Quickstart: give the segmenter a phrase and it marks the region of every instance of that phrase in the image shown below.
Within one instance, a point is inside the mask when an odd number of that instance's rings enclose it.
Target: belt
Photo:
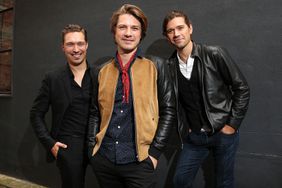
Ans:
[[[205,125],[204,124],[200,130],[200,132],[208,132],[208,133],[212,132],[212,129],[209,127],[211,126]]]
[[[199,132],[203,133],[212,134],[212,129],[203,127],[203,128],[200,129],[200,131],[194,131],[197,132],[199,133]],[[192,129],[189,128],[189,132],[192,132]]]

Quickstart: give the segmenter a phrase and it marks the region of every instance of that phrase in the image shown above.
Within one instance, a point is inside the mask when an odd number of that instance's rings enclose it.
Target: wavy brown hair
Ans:
[[[141,41],[146,35],[147,28],[148,26],[148,22],[147,18],[142,10],[138,7],[134,5],[128,4],[124,4],[123,6],[118,9],[118,10],[114,12],[111,18],[110,25],[111,31],[114,35],[116,31],[116,29],[117,23],[120,15],[127,14],[129,14],[136,18],[140,23],[141,25],[142,32]]]

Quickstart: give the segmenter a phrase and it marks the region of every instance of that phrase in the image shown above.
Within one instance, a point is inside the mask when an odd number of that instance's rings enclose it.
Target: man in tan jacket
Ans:
[[[113,58],[98,68],[95,72],[93,80],[93,99],[90,113],[88,141],[89,152],[91,156],[91,163],[101,187],[109,188],[110,187],[154,187],[155,182],[154,171],[157,167],[158,159],[164,148],[167,142],[171,127],[174,123],[175,117],[175,98],[172,86],[167,76],[168,74],[166,65],[160,58],[154,58],[148,59],[142,56],[138,47],[141,40],[146,36],[147,22],[147,18],[139,7],[133,5],[126,4],[112,14],[111,23],[111,28],[117,48],[117,52]]]

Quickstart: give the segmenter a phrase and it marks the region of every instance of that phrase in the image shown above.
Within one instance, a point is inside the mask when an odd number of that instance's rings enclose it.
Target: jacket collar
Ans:
[[[64,88],[66,97],[67,99],[67,101],[71,101],[71,95],[70,80],[70,76],[69,72],[70,70],[68,66],[68,64],[65,64],[62,68],[60,72],[60,76],[58,77],[60,77],[59,81],[61,86]]]
[[[199,53],[199,45],[197,44],[193,41],[193,48],[191,53],[191,57],[196,58],[200,58]]]
[[[199,58],[200,60],[199,51],[199,45],[193,41],[191,42],[193,42],[193,46],[192,51],[190,56],[194,58]],[[171,56],[170,59],[174,61],[172,62],[178,62],[177,57],[177,50],[175,50]]]
[[[70,67],[68,63],[67,62],[65,66],[66,68],[65,69],[67,74],[72,78],[70,79],[74,79],[74,77],[73,72],[72,72]],[[90,67],[90,66],[87,60],[86,59],[86,64],[87,66],[86,71],[89,71]]]

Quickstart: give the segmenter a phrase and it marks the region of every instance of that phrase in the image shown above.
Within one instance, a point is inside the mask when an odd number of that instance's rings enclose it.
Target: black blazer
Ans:
[[[70,70],[67,64],[57,70],[46,74],[44,79],[43,79],[41,87],[38,94],[33,103],[30,113],[30,121],[33,128],[37,136],[42,144],[43,144],[47,151],[47,161],[51,161],[55,159],[54,158],[50,151],[56,142],[56,139],[59,132],[59,128],[62,122],[64,114],[68,106],[72,102],[71,93],[71,86],[69,76],[69,72]],[[49,109],[49,106],[51,106],[52,116],[52,123],[51,130],[49,131],[45,122],[45,116]]]

